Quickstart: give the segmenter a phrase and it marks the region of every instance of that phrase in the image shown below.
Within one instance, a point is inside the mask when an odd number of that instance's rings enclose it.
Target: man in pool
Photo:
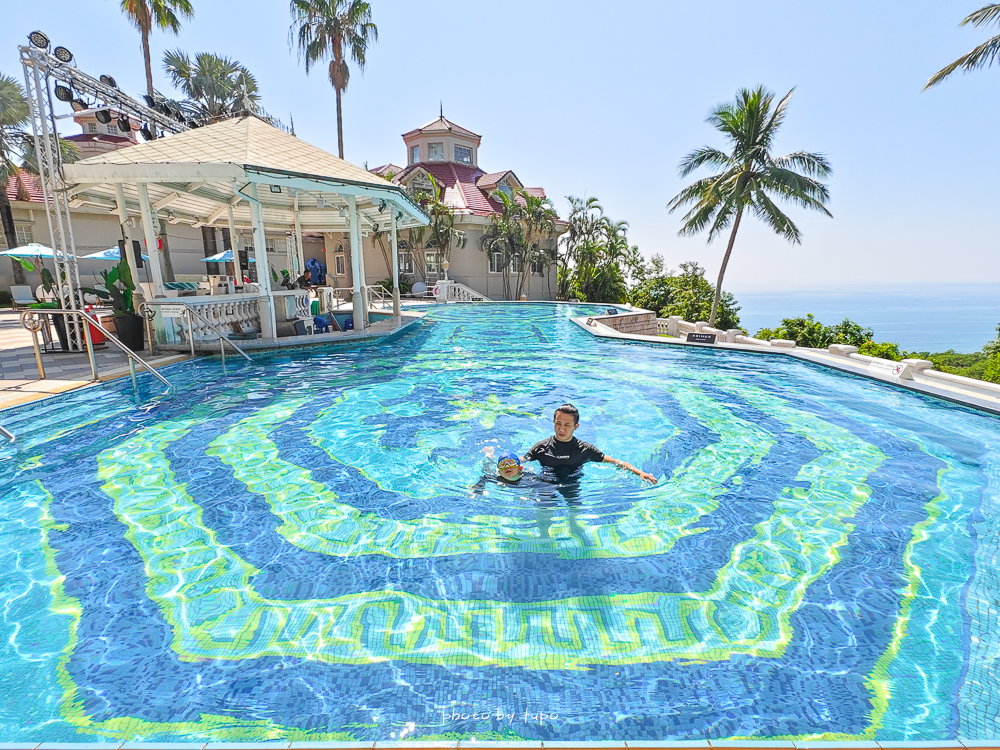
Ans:
[[[588,462],[605,462],[629,470],[645,481],[656,483],[655,477],[626,462],[608,456],[596,447],[573,436],[579,425],[579,413],[576,407],[567,403],[559,407],[554,413],[554,436],[538,441],[524,456],[522,461],[538,461],[543,467],[552,469],[558,474],[568,474],[574,472]]]

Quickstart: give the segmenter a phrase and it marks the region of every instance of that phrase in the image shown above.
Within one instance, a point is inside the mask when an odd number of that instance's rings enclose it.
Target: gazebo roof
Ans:
[[[95,156],[63,167],[72,199],[78,203],[112,207],[115,199],[115,183],[122,183],[130,211],[138,212],[137,182],[146,182],[152,205],[161,212],[169,211],[178,220],[201,226],[227,223],[227,208],[232,204],[238,225],[250,225],[249,192],[242,192],[254,182],[262,185],[257,197],[264,206],[265,225],[278,229],[294,225],[293,209],[297,203],[303,231],[347,231],[347,217],[340,215],[348,194],[356,196],[364,228],[388,224],[392,207],[397,211],[399,228],[427,224],[427,218],[400,187],[276,128],[253,116],[227,119],[214,124]]]

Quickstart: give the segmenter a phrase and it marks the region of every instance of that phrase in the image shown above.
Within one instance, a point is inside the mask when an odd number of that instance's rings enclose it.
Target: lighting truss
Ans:
[[[71,64],[73,57],[65,48],[57,48],[65,62],[49,52],[46,37],[44,46],[20,46],[19,51],[24,72],[30,119],[50,237],[54,253],[58,296],[62,308],[76,310],[82,305],[81,288],[72,226],[68,188],[64,177],[57,124],[52,98],[52,80],[56,81],[77,93],[95,99],[99,109],[115,110],[122,117],[148,124],[150,128],[164,132],[177,133],[188,130],[189,126],[168,115],[163,114],[128,96],[112,85],[115,81],[106,75],[106,82],[82,72]],[[70,350],[83,351],[83,335],[70,335],[69,340]]]

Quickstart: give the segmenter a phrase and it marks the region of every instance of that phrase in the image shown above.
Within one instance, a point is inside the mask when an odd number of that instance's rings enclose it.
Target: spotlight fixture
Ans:
[[[62,46],[57,46],[53,52],[54,55],[59,61],[67,64],[72,62],[74,57],[70,50]]]
[[[317,200],[317,208],[321,210],[326,208],[325,200],[321,197],[318,197]]]
[[[112,76],[106,75],[101,75],[99,79],[104,84],[113,88],[117,90],[119,88],[115,80]]]
[[[132,126],[127,115],[121,113],[117,120],[117,124],[120,131],[126,133],[132,131]]]
[[[73,98],[70,103],[74,111],[79,112],[84,110],[89,109],[89,105],[84,101],[78,98]]]
[[[283,191],[282,190],[281,186],[273,184],[269,186],[271,194],[272,193],[279,194]]]
[[[387,206],[387,201],[384,199],[380,199],[379,206],[379,213],[383,213],[385,210]]]
[[[339,208],[338,209],[338,213],[340,217],[344,217],[346,216],[346,212],[345,208],[341,207]]]
[[[139,131],[140,135],[142,136],[145,141],[149,141],[153,140],[153,133],[149,128],[147,124],[143,124]]]
[[[109,110],[103,109],[95,112],[95,116],[98,122],[102,124],[109,124],[112,120],[112,116]]]
[[[54,91],[57,99],[64,102],[71,102],[73,99],[73,92],[68,86],[61,84],[56,84]]]
[[[33,31],[28,35],[28,39],[31,45],[40,49],[47,49],[51,43],[48,38],[42,31]]]
[[[397,222],[401,220],[403,216],[403,212],[401,210],[397,212],[396,218]]]
[[[154,109],[156,108],[156,101],[151,95],[145,94],[142,97],[148,107]]]

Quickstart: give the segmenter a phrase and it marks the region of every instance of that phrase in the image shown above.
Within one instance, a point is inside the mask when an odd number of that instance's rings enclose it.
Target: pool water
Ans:
[[[596,340],[569,319],[604,307],[518,304],[436,307],[416,327],[378,345],[274,353],[251,364],[203,360],[170,369],[178,394],[164,397],[148,382],[136,398],[127,384],[105,384],[2,416],[21,441],[0,451],[0,734],[7,741],[335,741],[436,739],[665,740],[716,738],[800,738],[904,740],[981,739],[998,737],[997,497],[1000,423],[995,417],[788,358]],[[553,408],[568,400],[582,412],[577,436],[659,477],[654,486],[608,464],[589,464],[576,481],[555,480],[533,464],[516,486],[497,483],[484,450],[520,452],[551,433]]]

